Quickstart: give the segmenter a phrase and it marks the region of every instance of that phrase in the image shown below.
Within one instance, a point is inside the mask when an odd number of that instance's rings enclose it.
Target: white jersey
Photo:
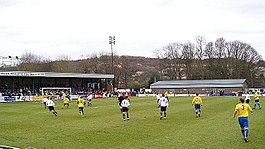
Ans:
[[[250,101],[250,96],[251,95],[247,94],[245,100],[246,102],[247,100]]]
[[[91,94],[86,98],[89,100],[91,100],[93,97],[93,95]]]
[[[54,102],[52,100],[48,100],[46,103],[47,106],[55,106]]]
[[[157,101],[158,100],[160,99],[160,95],[158,93],[156,96]]]
[[[169,105],[168,100],[167,98],[163,97],[159,99],[159,105],[162,107],[167,107]]]
[[[122,100],[121,105],[121,107],[129,107],[130,105],[129,101],[127,99],[123,99],[125,100]]]
[[[43,100],[43,103],[45,103],[49,100],[47,98],[43,98],[42,102]]]
[[[250,94],[247,94],[245,98],[245,100],[250,100],[251,98],[250,99]]]

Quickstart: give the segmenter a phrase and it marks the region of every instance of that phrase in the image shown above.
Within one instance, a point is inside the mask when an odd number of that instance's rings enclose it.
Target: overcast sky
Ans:
[[[196,35],[201,35],[205,37],[207,41],[214,41],[220,37],[224,37],[227,41],[238,40],[248,43],[253,47],[265,58],[265,0],[0,0],[0,56],[19,56],[27,51],[46,58],[55,59],[62,55],[67,55],[73,59],[79,59],[92,53],[105,51],[110,52],[109,38],[110,34],[116,37],[116,43],[114,46],[115,53],[119,55],[127,55],[151,57],[155,57],[153,51],[173,42],[184,42],[189,41],[194,42]]]

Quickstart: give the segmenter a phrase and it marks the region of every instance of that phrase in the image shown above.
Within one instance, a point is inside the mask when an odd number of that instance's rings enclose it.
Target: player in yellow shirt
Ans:
[[[69,102],[70,102],[69,98],[65,97],[63,101],[64,104],[63,105],[62,110],[63,108],[63,107],[67,106],[67,110],[69,107]]]
[[[164,94],[167,99],[168,97],[168,92],[167,90]]]
[[[257,104],[259,107],[259,109],[261,109],[260,102],[259,93],[256,91],[255,91],[254,95],[255,105],[254,103],[254,108],[253,109],[257,108],[256,107]]]
[[[80,96],[78,98],[77,104],[79,112],[82,117],[84,116],[84,107],[86,103],[84,99]]]
[[[192,101],[192,105],[194,105],[194,108],[196,113],[196,117],[200,117],[201,110],[200,110],[202,105],[202,101],[201,96],[200,98],[198,92],[195,97],[194,97]]]
[[[250,106],[246,103],[245,105],[244,100],[243,98],[240,98],[240,103],[237,104],[235,108],[234,115],[233,113],[233,117],[234,119],[236,115],[238,117],[238,121],[241,128],[241,131],[243,135],[245,142],[248,142],[248,136],[249,132],[248,127],[248,116],[250,111],[252,114],[252,110]]]

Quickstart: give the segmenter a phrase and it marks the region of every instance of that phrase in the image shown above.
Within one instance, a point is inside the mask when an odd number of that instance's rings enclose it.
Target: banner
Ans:
[[[4,101],[8,102],[12,102],[16,101],[16,97],[4,97]]]
[[[44,77],[45,75],[45,73],[41,72],[0,72],[0,76],[20,76],[35,77]]]
[[[95,94],[94,97],[97,98],[103,98],[103,95],[101,94]]]
[[[42,96],[33,96],[33,100],[36,101],[42,101]]]

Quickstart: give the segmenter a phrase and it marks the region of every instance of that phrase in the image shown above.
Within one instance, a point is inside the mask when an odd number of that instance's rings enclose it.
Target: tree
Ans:
[[[44,59],[43,57],[36,55],[33,53],[27,51],[23,53],[22,54],[20,57],[20,65],[19,63],[18,68],[19,70],[30,71],[49,71],[51,67],[51,60],[47,59]]]
[[[150,87],[150,84],[154,83],[160,80],[160,75],[158,71],[154,71],[156,72],[151,72],[150,75],[149,79],[150,78],[148,82],[148,83]]]
[[[223,38],[219,38],[214,42],[206,42],[203,36],[197,36],[195,44],[190,42],[184,43],[176,43],[170,44],[166,46],[161,49],[155,51],[155,52],[161,63],[160,64],[161,79],[164,79],[167,75],[169,80],[175,80],[179,79],[184,78],[182,75],[186,76],[186,79],[234,79],[245,78],[249,82],[250,86],[254,86],[256,80],[260,78],[255,68],[257,67],[256,63],[260,61],[261,57],[255,49],[248,44],[240,41],[227,41]]]
[[[139,90],[141,88],[149,88],[149,86],[148,82],[143,82],[135,81],[131,81],[128,86],[128,88]]]
[[[158,51],[156,53],[157,57],[160,59],[160,63],[161,73],[162,73],[168,76],[171,80],[175,80],[180,79],[182,78],[181,69],[181,68],[183,65],[181,57],[182,57],[181,53],[182,49],[182,44],[178,43],[171,43],[169,44]]]
[[[62,73],[71,72],[69,64],[71,58],[70,57],[70,56],[63,54],[58,56],[56,61],[53,63],[52,70],[54,72],[60,72]]]
[[[89,72],[95,73],[99,73],[101,72],[100,69],[100,62],[99,55],[96,53],[92,53],[92,54],[88,56],[88,60],[85,64],[84,66],[83,64],[83,70]]]
[[[193,79],[204,79],[205,77],[205,71],[206,73],[205,64],[205,60],[204,62],[205,54],[206,41],[205,38],[202,36],[197,36],[195,40],[196,40],[195,52],[195,56],[194,67],[196,67],[196,69],[194,68],[192,72],[193,72],[192,77],[193,75]]]
[[[182,44],[182,58],[185,65],[185,71],[187,80],[188,79],[192,79],[192,70],[195,70],[191,67],[193,67],[193,62],[195,58],[195,47],[193,43],[189,42]]]

